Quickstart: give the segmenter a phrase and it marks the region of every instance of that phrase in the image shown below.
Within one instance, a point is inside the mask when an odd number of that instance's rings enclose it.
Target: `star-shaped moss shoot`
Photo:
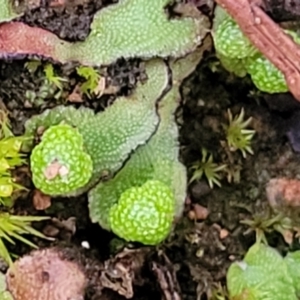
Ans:
[[[82,266],[74,261],[70,261],[64,257],[63,251],[55,248],[34,251],[30,254],[20,258],[11,266],[6,275],[6,279],[9,292],[13,295],[13,300],[52,300],[83,299],[84,295],[84,291],[87,284],[87,280],[85,275],[81,269]]]
[[[134,241],[143,243],[149,245],[156,245],[166,238],[170,231],[174,217],[175,206],[173,194],[169,187],[159,181],[148,181],[140,187],[133,187],[125,191],[121,196],[118,203],[111,208],[109,217],[112,229],[118,236],[128,241]]]
[[[92,174],[93,168],[92,158],[84,151],[83,138],[76,128],[66,124],[61,124],[59,125],[53,126],[46,130],[42,137],[42,141],[33,150],[30,158],[31,164],[32,177],[34,185],[44,193],[51,195],[60,195],[69,193],[85,185],[89,180]]]

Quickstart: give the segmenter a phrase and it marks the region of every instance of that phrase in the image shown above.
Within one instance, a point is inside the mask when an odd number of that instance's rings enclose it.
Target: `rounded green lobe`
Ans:
[[[228,18],[221,22],[216,31],[214,35],[214,43],[216,51],[223,56],[230,58],[240,59],[248,57],[254,54],[256,50],[249,40],[244,35],[234,20]]]
[[[220,61],[222,65],[227,71],[235,74],[235,75],[239,77],[243,77],[247,75],[247,71],[245,67],[245,59],[231,58],[224,56],[218,53],[218,55],[217,56]]]
[[[43,135],[41,143],[34,148],[30,158],[31,164],[32,178],[34,185],[44,193],[51,195],[59,195],[71,192],[85,185],[90,178],[93,170],[93,164],[91,158],[84,150],[83,143],[83,139],[80,133],[74,128],[65,124],[60,124],[49,128]]]
[[[299,250],[297,251],[288,253],[286,257],[284,259],[288,269],[288,271],[293,281],[293,286],[295,287],[297,296],[300,297],[300,252]]]
[[[259,54],[254,57],[247,60],[246,65],[247,70],[250,75],[253,82],[258,89],[264,92],[271,93],[281,93],[288,92],[288,86],[287,86],[284,74],[272,63],[266,58],[261,54]],[[285,33],[291,36],[296,43],[300,44],[300,39],[298,35],[294,32],[289,30],[285,30]]]
[[[265,300],[269,299],[276,300],[297,300],[296,291],[293,285],[293,281],[288,271],[287,265],[277,250],[263,244],[255,243],[248,251],[243,261],[241,262],[234,262],[229,268],[227,275],[227,287],[230,295],[230,299],[261,300]]]
[[[263,55],[258,55],[257,57],[248,60],[246,66],[248,72],[251,76],[252,81],[258,89],[264,92],[271,93],[280,93],[287,92],[288,90],[284,75],[267,59]]]
[[[120,237],[128,241],[137,242],[149,245],[156,245],[163,241],[169,234],[172,226],[175,211],[174,196],[169,187],[159,181],[154,180],[150,180],[140,187],[133,187],[125,191],[121,196],[118,203],[111,208],[109,213],[109,217],[112,231]]]
[[[216,28],[213,37],[217,56],[220,60],[225,69],[236,74],[238,76],[242,77],[246,75],[246,73],[250,74],[252,80],[255,86],[261,91],[269,93],[283,93],[288,91],[288,87],[283,73],[278,69],[254,47],[248,39],[243,33],[236,22],[228,16],[224,17],[222,11],[216,12],[223,18],[220,22],[216,18],[214,27]],[[300,39],[296,32],[285,30],[285,33],[291,36],[296,43],[300,44]]]
[[[209,23],[207,19],[202,15],[195,18],[188,17],[174,18],[170,18],[165,10],[166,6],[174,1],[168,0],[119,0],[118,3],[110,5],[99,11],[95,14],[91,27],[91,32],[84,42],[75,43],[70,47],[70,51],[66,52],[67,60],[78,60],[84,64],[109,65],[121,57],[127,58],[138,57],[146,58],[159,57],[178,57],[183,56],[192,51],[199,45],[206,34]]]

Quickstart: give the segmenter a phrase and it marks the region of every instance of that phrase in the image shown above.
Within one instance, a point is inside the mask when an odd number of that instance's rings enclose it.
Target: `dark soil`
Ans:
[[[139,245],[124,245],[111,234],[90,222],[88,212],[86,196],[73,199],[54,199],[51,207],[44,212],[34,210],[32,202],[33,192],[22,196],[15,204],[15,214],[48,215],[57,220],[35,224],[37,229],[56,238],[55,242],[32,238],[41,248],[56,245],[68,249],[78,249],[71,256],[83,266],[90,279],[90,285],[85,299],[126,299],[111,289],[119,290],[126,274],[121,274],[113,288],[107,288],[100,297],[103,282],[98,280],[99,270],[103,270],[105,260],[113,269],[117,260],[125,266],[127,271],[136,270],[136,275],[132,280],[134,287],[134,300],[159,299],[164,295],[168,300],[175,299],[195,300],[212,298],[212,292],[219,284],[224,285],[227,270],[232,261],[242,258],[246,251],[255,242],[255,232],[247,225],[242,225],[241,221],[254,219],[257,228],[265,219],[270,218],[270,211],[266,196],[265,187],[270,178],[285,176],[292,178],[297,177],[300,157],[292,148],[286,135],[287,131],[293,126],[300,126],[293,119],[293,114],[299,110],[299,104],[289,95],[268,95],[258,94],[248,78],[244,79],[235,78],[219,67],[217,72],[213,71],[216,61],[214,57],[207,55],[195,72],[182,86],[183,103],[178,112],[178,121],[180,127],[181,158],[187,167],[201,158],[201,150],[203,146],[214,155],[214,161],[221,163],[228,163],[228,157],[221,144],[225,137],[222,125],[228,122],[227,108],[231,110],[234,115],[238,114],[243,106],[247,118],[253,116],[252,128],[256,131],[252,145],[254,155],[248,154],[245,159],[237,152],[232,154],[232,166],[241,166],[240,183],[228,183],[225,177],[221,180],[222,186],[210,189],[205,179],[192,183],[189,187],[187,203],[183,218],[179,221],[173,234],[159,249],[146,248]],[[55,100],[51,94],[43,103],[29,103],[24,96],[27,90],[37,91],[42,83],[42,72],[31,74],[24,66],[28,59],[14,61],[0,60],[0,94],[1,106],[8,109],[15,134],[22,134],[24,122],[33,115],[61,103],[68,105],[86,105],[98,111],[111,104],[117,95],[130,93],[137,81],[143,78],[143,65],[138,61],[127,61],[121,60],[104,71],[110,78],[113,85],[119,87],[117,93],[103,96],[99,99],[84,99],[83,103],[66,103],[62,96]],[[59,8],[49,7],[50,2],[46,2],[40,7],[26,13],[21,20],[31,25],[45,28],[68,40],[83,40],[89,32],[89,26],[94,13],[101,8],[114,2],[109,0],[80,3],[76,1]],[[54,66],[59,75],[71,78],[64,88],[65,93],[70,93],[78,82],[74,65]],[[281,251],[286,251],[289,246],[280,233],[272,231],[266,235],[270,244]],[[209,215],[203,220],[191,220],[191,212],[196,203],[208,209]],[[28,247],[18,243],[8,249],[21,256],[30,251]],[[27,187],[33,188],[25,169],[19,171],[22,181]],[[88,242],[90,249],[83,248],[83,242]],[[298,244],[294,242],[291,247],[297,248]]]

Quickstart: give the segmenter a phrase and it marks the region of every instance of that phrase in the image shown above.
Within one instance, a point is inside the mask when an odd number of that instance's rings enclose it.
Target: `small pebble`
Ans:
[[[233,261],[237,258],[233,255],[231,255],[228,257],[230,261]]]
[[[221,229],[219,235],[220,239],[222,240],[226,238],[229,234],[228,230],[224,229]]]
[[[194,220],[205,220],[207,217],[209,213],[207,209],[207,208],[204,207],[198,204],[194,204],[192,209],[188,212],[188,215],[189,219]]]
[[[46,225],[43,230],[44,235],[48,236],[49,237],[55,237],[59,234],[60,230],[54,226],[52,225]]]
[[[211,192],[211,189],[208,184],[204,181],[198,181],[192,186],[191,191],[192,197],[197,200]]]
[[[202,248],[201,248],[197,250],[196,253],[196,257],[200,258],[203,257],[204,253],[204,249]]]
[[[51,205],[51,197],[47,195],[46,195],[39,190],[35,189],[34,191],[33,198],[33,204],[36,210],[44,210],[50,207]]]
[[[82,247],[86,249],[90,249],[90,243],[89,245],[88,241],[82,241],[81,244]]]
[[[191,220],[196,220],[196,215],[194,210],[190,210],[188,213],[188,218]]]

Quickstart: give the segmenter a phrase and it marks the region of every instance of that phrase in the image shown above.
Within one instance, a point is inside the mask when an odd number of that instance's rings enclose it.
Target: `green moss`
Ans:
[[[172,223],[173,218],[181,215],[183,209],[186,193],[186,169],[178,160],[179,153],[178,140],[178,129],[174,118],[174,114],[180,101],[179,87],[184,78],[188,76],[196,67],[203,55],[200,49],[182,59],[170,60],[171,71],[162,60],[154,59],[146,63],[146,72],[149,79],[144,83],[140,83],[133,94],[129,98],[122,97],[117,99],[112,106],[108,107],[104,112],[94,115],[92,111],[84,108],[77,110],[73,108],[56,108],[34,117],[26,123],[27,133],[32,135],[40,126],[48,128],[61,122],[75,126],[82,137],[85,150],[91,157],[94,165],[93,174],[89,183],[72,194],[78,194],[89,190],[89,209],[92,220],[99,223],[104,228],[111,230],[111,223],[110,212],[113,207],[118,207],[116,214],[120,216],[122,207],[126,204],[118,206],[120,198],[127,199],[127,190],[141,191],[139,188],[152,181],[159,182],[158,186],[166,186],[172,195],[173,212],[171,217],[163,225],[162,231],[157,227],[157,234],[159,238],[147,241],[137,234],[138,241],[148,243],[158,243],[166,235],[166,227],[170,232],[170,226],[165,225]],[[117,225],[120,220],[116,217],[113,230],[117,234],[122,234],[122,237],[134,240],[134,235],[130,235],[135,229],[128,228],[127,233],[122,233]],[[101,180],[103,175],[110,175],[107,180]],[[172,89],[169,83],[170,77],[172,70]],[[67,139],[60,139],[56,144],[62,143]],[[136,207],[137,204],[127,203]],[[52,194],[58,192],[53,190]]]
[[[85,79],[85,83],[84,81],[80,86],[80,91],[84,94],[88,95],[89,96],[94,92],[98,85],[101,77],[98,71],[95,69],[91,67],[84,66],[80,66],[76,68],[77,74]]]
[[[168,12],[168,6],[173,5],[173,0],[119,0],[117,3],[109,5],[97,12],[94,16],[90,33],[85,41],[72,43],[58,38],[57,36],[47,31],[41,33],[41,29],[27,27],[25,26],[17,26],[20,30],[25,31],[31,38],[33,44],[25,46],[20,51],[24,54],[32,55],[37,54],[64,63],[76,61],[83,65],[98,66],[111,64],[122,58],[139,58],[150,59],[154,57],[166,58],[173,57],[181,57],[193,51],[201,44],[203,39],[209,32],[210,23],[207,17],[200,14],[192,17],[184,16],[172,16],[173,12]],[[0,12],[0,22],[12,18],[13,13],[10,8],[8,0],[0,0],[3,4],[4,10]]]
[[[23,154],[21,153],[21,149],[22,143],[27,139],[23,136],[14,136],[11,130],[11,125],[7,115],[4,111],[0,110],[0,202],[2,205],[11,206],[12,204],[12,194],[18,190],[24,189],[26,188],[16,183],[10,171],[17,167],[23,165],[26,161]]]

